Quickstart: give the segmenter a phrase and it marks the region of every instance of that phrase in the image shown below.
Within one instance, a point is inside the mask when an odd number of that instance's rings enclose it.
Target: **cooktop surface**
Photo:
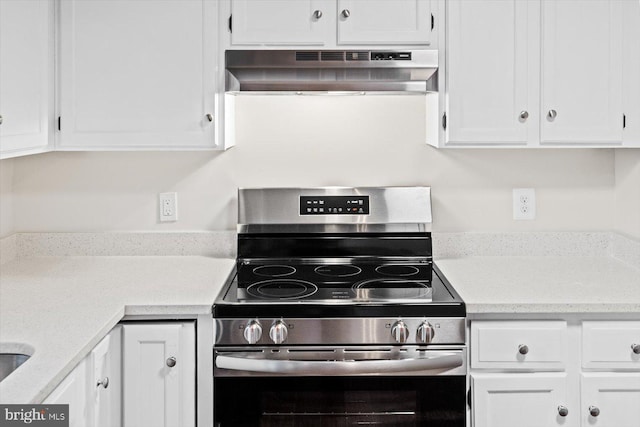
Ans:
[[[415,315],[432,315],[434,311],[461,307],[464,313],[464,304],[452,288],[441,279],[430,260],[417,262],[402,262],[358,261],[346,263],[332,262],[272,262],[266,263],[238,262],[237,272],[213,307],[217,315],[241,315],[250,313],[256,315],[274,314],[290,316],[333,315],[337,316],[364,315],[409,315],[409,311]]]
[[[261,263],[240,262],[238,267],[236,299],[240,302],[263,302],[276,301],[280,302],[293,301],[297,303],[315,302],[338,303],[367,302],[371,301],[384,302],[417,301],[428,302],[432,300],[432,289],[431,285],[432,273],[431,262],[425,260],[421,262],[382,262],[378,261],[341,263],[324,261]]]

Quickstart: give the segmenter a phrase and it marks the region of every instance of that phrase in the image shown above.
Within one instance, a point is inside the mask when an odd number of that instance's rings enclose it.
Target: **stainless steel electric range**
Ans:
[[[235,272],[212,307],[217,328],[214,349],[214,415],[217,426],[350,426],[354,425],[464,427],[466,420],[466,385],[465,306],[460,297],[432,263],[430,187],[391,187],[387,188],[302,188],[240,189],[238,196],[238,254]]]

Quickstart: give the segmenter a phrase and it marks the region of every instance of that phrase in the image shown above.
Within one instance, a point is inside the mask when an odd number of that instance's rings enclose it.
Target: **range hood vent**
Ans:
[[[273,92],[399,92],[417,92],[424,93],[437,91],[438,52],[434,50],[415,50],[411,51],[379,50],[373,51],[357,50],[227,50],[226,55],[226,92]]]
[[[296,57],[296,61],[318,61],[320,52],[315,51],[298,51],[295,53]]]

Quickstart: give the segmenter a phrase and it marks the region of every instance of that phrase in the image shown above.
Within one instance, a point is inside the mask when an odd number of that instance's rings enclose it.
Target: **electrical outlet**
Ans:
[[[176,191],[171,193],[159,193],[159,217],[161,222],[173,222],[177,221],[178,217],[177,208],[177,195]]]
[[[534,220],[536,216],[536,208],[535,189],[531,188],[518,188],[513,190],[513,220]]]

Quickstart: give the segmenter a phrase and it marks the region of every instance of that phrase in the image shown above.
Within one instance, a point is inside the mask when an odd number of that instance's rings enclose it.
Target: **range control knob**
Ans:
[[[427,344],[431,343],[433,339],[435,334],[435,330],[433,326],[428,322],[424,321],[417,329],[417,341],[421,343]]]
[[[244,337],[246,341],[250,344],[255,344],[261,339],[262,333],[262,327],[259,321],[255,320],[249,321],[244,329]]]
[[[395,341],[399,343],[405,343],[409,335],[409,330],[407,326],[404,321],[400,320],[393,324],[391,330],[391,334]]]
[[[287,338],[288,334],[288,330],[286,324],[281,320],[277,320],[279,321],[274,322],[269,331],[269,335],[272,341],[276,344],[280,344],[284,342]]]

